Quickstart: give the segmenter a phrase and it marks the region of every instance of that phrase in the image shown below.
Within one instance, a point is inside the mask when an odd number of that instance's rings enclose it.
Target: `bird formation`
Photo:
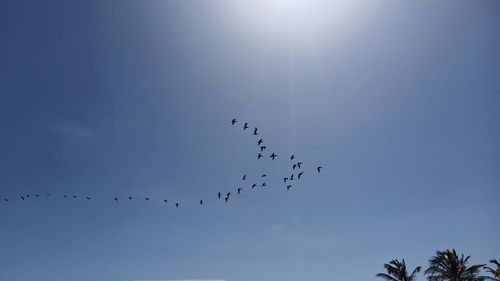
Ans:
[[[283,177],[284,190],[291,190],[294,184],[293,183],[301,180],[306,172],[303,169],[303,162],[295,160],[297,155],[293,154],[288,157],[284,155],[283,159],[290,159],[291,174]],[[70,199],[75,199],[82,198],[85,200],[89,201],[94,198],[90,196],[66,195],[59,195],[57,196],[51,193],[45,193],[44,195],[40,194],[24,194],[17,197],[18,200],[26,201],[32,198],[46,197]],[[256,142],[258,150],[257,151],[257,160],[262,161],[267,158],[272,161],[277,160],[278,156],[275,152],[265,155],[263,151],[267,149],[263,138],[259,138]],[[267,178],[267,174],[260,174],[260,181],[252,181],[247,188],[252,190],[259,186],[263,188],[268,186],[265,180]],[[225,204],[229,202],[232,195],[230,191],[226,192],[224,197],[223,192],[219,191],[216,195],[217,200],[224,200]],[[121,197],[113,197],[109,199],[112,200],[116,203],[120,203],[122,199],[128,199],[128,201],[137,200],[141,200],[140,197],[132,196]],[[242,195],[245,189],[241,185],[235,188],[236,195]],[[244,132],[251,127],[248,122],[244,122],[242,128]],[[241,177],[242,183],[247,182],[249,178],[245,172]],[[258,129],[259,128],[255,126],[251,135],[260,136]],[[16,199],[16,198],[2,198],[4,203],[7,204]],[[236,125],[240,122],[235,118],[230,121],[231,127]],[[319,174],[323,168],[322,166],[315,166],[314,171]],[[205,205],[205,199],[199,199],[198,203],[201,207]],[[165,204],[168,204],[169,200],[160,197],[159,201]],[[174,204],[175,208],[180,208],[181,206],[180,202],[175,202]],[[150,197],[144,196],[142,200],[150,201]]]

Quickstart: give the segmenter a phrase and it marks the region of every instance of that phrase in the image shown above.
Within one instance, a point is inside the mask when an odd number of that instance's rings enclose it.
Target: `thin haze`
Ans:
[[[498,214],[500,194],[500,1],[433,1],[349,1],[353,5],[330,5],[302,17],[298,8],[281,19],[281,5],[257,6],[229,1],[51,1],[0,1],[0,198],[14,198],[0,204],[0,280],[19,281],[223,280],[230,281],[274,280],[278,281],[373,280],[386,261],[404,258],[410,266],[424,265],[436,250],[451,248],[472,256],[472,262],[483,263],[500,253]],[[244,173],[253,180],[266,172],[270,177],[289,172],[287,156],[294,154],[306,164],[303,183],[286,192],[279,178],[270,179],[268,189],[247,190],[227,204],[218,201],[216,194],[238,188]],[[229,123],[232,118],[257,126],[267,145],[280,157],[275,161],[256,161],[256,137]],[[77,194],[78,200],[19,199],[20,194]],[[148,203],[139,200],[123,203],[128,195],[155,198]],[[320,174],[314,172],[315,164],[325,167]],[[176,209],[170,200],[182,202],[182,208]],[[170,206],[155,199],[168,198]]]

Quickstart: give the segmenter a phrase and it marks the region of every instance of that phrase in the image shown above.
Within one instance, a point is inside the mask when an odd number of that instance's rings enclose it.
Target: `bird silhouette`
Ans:
[[[292,174],[290,178],[290,180],[294,180],[294,174]]]
[[[75,195],[71,197],[76,198],[78,197]]]
[[[164,201],[163,199],[164,203],[168,203],[168,200],[164,199]]]
[[[5,198],[3,200],[6,202],[10,201],[9,200]]]
[[[229,191],[227,194],[227,196],[228,198],[231,194]]]
[[[242,189],[243,188],[239,188],[238,187],[237,192],[239,195],[240,193]]]
[[[228,196],[224,198],[225,202],[227,203],[229,199],[229,196]]]
[[[87,200],[91,200],[91,198],[90,197],[86,197]]]
[[[25,197],[23,196],[20,197],[22,198],[20,199],[25,200]]]
[[[322,168],[323,167],[319,166],[317,168],[318,174]]]
[[[258,160],[263,157],[261,153],[258,153],[257,158]]]
[[[179,207],[179,203],[175,203],[177,209]]]
[[[218,199],[220,199],[222,194],[220,193],[222,192],[218,192],[217,196],[218,194]]]
[[[245,123],[243,127],[243,130],[246,130],[248,127],[248,123]]]
[[[114,199],[117,203],[119,199],[115,197]]]
[[[31,195],[26,195],[26,198],[29,198],[30,196]]]
[[[38,194],[34,195],[37,197],[40,197],[40,195]]]
[[[258,130],[256,126],[254,129],[253,135],[258,135],[257,129]]]
[[[246,180],[246,176],[247,177],[245,173],[242,178],[242,180]]]
[[[232,119],[231,121],[231,125],[233,125],[238,122],[237,121],[236,119]]]
[[[256,187],[257,185],[255,182],[251,187],[252,189]]]
[[[149,201],[151,199],[148,197],[146,197],[145,200]]]
[[[51,194],[49,193],[47,193],[46,196],[51,196]]]
[[[200,205],[203,205],[203,200],[201,200],[199,201]]]
[[[260,176],[262,177],[266,177],[268,175],[264,174],[262,175]]]
[[[62,197],[66,198],[69,196],[65,195]]]
[[[273,152],[270,156],[270,159],[271,157],[273,161],[277,156],[274,152]]]
[[[261,146],[260,149],[261,152],[267,148],[266,146]]]
[[[300,181],[300,179],[303,174],[303,172],[299,172],[301,173],[298,173],[297,177]]]
[[[286,182],[289,178],[288,177],[284,177],[283,179],[285,184]]]
[[[131,200],[132,200],[133,197],[129,196],[128,199]]]
[[[302,162],[297,162],[297,165],[300,170],[302,163]]]
[[[295,155],[292,154],[290,158],[290,160],[291,160],[295,159]]]
[[[293,170],[295,170],[297,167],[297,165],[295,164],[292,165]]]
[[[293,186],[290,185],[288,185],[286,186],[287,190],[291,190],[289,189]]]
[[[267,186],[265,182],[264,183],[263,182],[261,186],[263,187]]]
[[[263,142],[263,139],[259,139],[257,143],[259,147]]]

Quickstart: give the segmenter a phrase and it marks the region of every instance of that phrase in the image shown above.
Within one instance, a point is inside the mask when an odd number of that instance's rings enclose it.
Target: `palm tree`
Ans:
[[[485,278],[493,281],[500,281],[500,260],[497,260],[493,259],[489,261],[497,266],[495,270],[489,267],[485,266],[486,271],[492,275],[493,275],[493,277],[487,276],[485,276]]]
[[[388,263],[384,264],[385,270],[386,268],[387,273],[380,273],[375,276],[385,279],[387,281],[414,281],[418,272],[420,272],[421,267],[419,266],[414,269],[409,276],[404,259],[400,262],[396,258]]]
[[[453,250],[437,251],[435,256],[431,258],[429,268],[425,272],[429,281],[483,281],[484,277],[479,275],[480,271],[484,264],[482,264],[467,266],[470,256],[464,257],[464,255],[459,256],[454,249]]]

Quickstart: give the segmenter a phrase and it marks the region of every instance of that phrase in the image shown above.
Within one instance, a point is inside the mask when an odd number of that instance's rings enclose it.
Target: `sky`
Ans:
[[[500,1],[424,0],[420,1],[372,0],[165,1],[133,0],[97,1],[31,1],[5,0],[0,2],[0,199],[9,198],[0,202],[0,280],[22,281],[223,280],[227,281],[374,280],[387,261],[404,258],[410,267],[424,266],[436,251],[453,248],[470,256],[472,264],[500,258],[500,203]],[[304,177],[287,192],[281,177],[292,174],[290,154],[304,163]],[[265,158],[257,161],[257,139],[261,137],[266,145]],[[250,190],[249,183],[261,181],[264,172],[269,187]],[[259,137],[241,129],[244,121],[259,128]],[[219,191],[233,193],[227,205],[216,197]],[[21,195],[53,193],[52,197],[20,199]],[[279,156],[274,162],[267,157],[273,151]],[[78,199],[64,199],[62,195],[78,195]],[[237,196],[236,187],[245,188]],[[172,202],[181,202],[177,210]]]

